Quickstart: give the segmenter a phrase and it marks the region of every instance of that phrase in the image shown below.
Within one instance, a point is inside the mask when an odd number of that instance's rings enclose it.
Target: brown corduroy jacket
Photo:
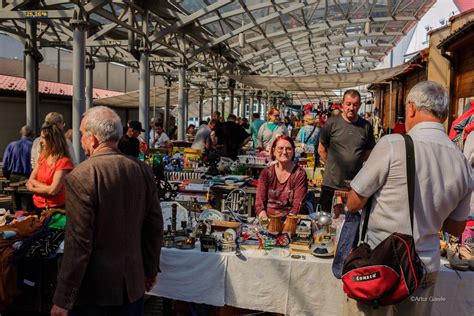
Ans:
[[[80,305],[122,305],[125,301],[133,302],[143,296],[145,291],[145,278],[156,276],[159,270],[159,262],[163,231],[163,220],[155,183],[151,170],[147,165],[132,157],[124,155],[111,148],[98,152],[75,168],[65,179],[67,220],[65,238],[65,250],[58,278],[58,282],[53,301],[56,305],[68,309]]]

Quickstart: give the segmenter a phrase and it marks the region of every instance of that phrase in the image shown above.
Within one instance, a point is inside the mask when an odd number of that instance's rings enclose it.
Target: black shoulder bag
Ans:
[[[424,267],[415,249],[415,242],[413,238],[414,198],[415,161],[413,141],[409,135],[404,135],[406,151],[407,179],[410,218],[412,235],[408,235],[394,232],[373,249],[364,241],[367,231],[371,206],[371,200],[367,205],[359,246],[352,251],[345,261],[342,273],[343,289],[349,297],[366,304],[375,306],[395,304],[405,299],[417,289],[424,275]]]

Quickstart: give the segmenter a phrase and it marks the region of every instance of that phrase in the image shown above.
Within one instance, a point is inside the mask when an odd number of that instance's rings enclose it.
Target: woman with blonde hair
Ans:
[[[306,114],[304,117],[304,126],[300,129],[295,141],[302,143],[305,151],[310,152],[314,152],[314,150],[319,141],[320,128],[316,124],[315,120],[312,114]]]
[[[286,124],[281,123],[280,112],[277,108],[274,107],[269,110],[268,115],[268,121],[260,126],[257,136],[257,148],[268,151],[269,152],[275,138],[279,135],[284,135],[288,136],[288,130],[285,125]]]
[[[39,143],[41,149],[37,164],[34,168],[27,184],[27,189],[34,193],[33,198],[34,204],[38,211],[51,208],[63,208],[65,203],[64,179],[69,172],[73,169],[73,165],[69,155],[69,149],[64,135],[61,129],[54,124],[48,123],[44,123],[41,130]]]

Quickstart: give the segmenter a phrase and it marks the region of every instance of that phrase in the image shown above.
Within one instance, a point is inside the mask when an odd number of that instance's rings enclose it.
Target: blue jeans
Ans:
[[[359,243],[359,228],[361,220],[361,215],[358,213],[352,213],[348,212],[345,216],[345,221],[340,234],[335,255],[332,266],[332,270],[335,277],[341,279],[345,259],[347,258],[350,253]]]
[[[144,311],[144,299],[143,297],[132,303],[125,303],[119,306],[90,306],[92,305],[80,306],[75,307],[67,314],[70,316],[139,316],[143,315]]]

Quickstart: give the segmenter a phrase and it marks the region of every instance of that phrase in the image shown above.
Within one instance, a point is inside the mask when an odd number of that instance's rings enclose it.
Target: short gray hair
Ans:
[[[31,127],[27,125],[24,125],[20,130],[20,135],[24,137],[28,137],[30,138],[34,136],[34,135],[33,131]]]
[[[428,112],[440,119],[442,122],[447,118],[449,101],[447,93],[443,86],[436,82],[432,81],[422,81],[414,86],[410,91],[406,99],[406,103],[411,102],[415,103],[417,110]]]
[[[120,118],[115,111],[107,107],[103,106],[97,106],[91,108],[83,114],[83,120],[84,128],[86,132],[90,132],[94,134],[100,143],[108,141],[118,141],[122,135],[123,131],[123,127]]]

